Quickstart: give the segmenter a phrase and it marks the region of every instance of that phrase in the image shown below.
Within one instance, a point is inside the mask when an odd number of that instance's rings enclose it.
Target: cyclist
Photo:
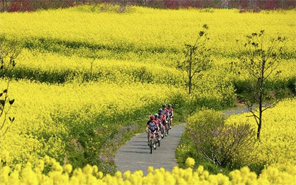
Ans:
[[[168,125],[167,124],[166,117],[163,113],[163,109],[159,109],[159,113],[158,114],[162,124],[165,128],[165,130],[168,130]],[[167,136],[167,132],[165,132],[165,136]]]
[[[162,113],[166,116],[166,120],[168,117],[168,109],[166,108],[166,104],[163,104],[162,107]]]
[[[158,131],[160,132],[160,136],[163,138],[164,129],[162,123],[161,119],[160,119],[158,114],[156,112],[154,115],[156,123],[157,123],[159,130]],[[157,134],[159,134],[158,132]]]
[[[147,123],[146,132],[147,130],[148,136],[148,144],[149,146],[150,138],[150,134],[153,134],[153,139],[152,144],[153,142],[153,147],[156,148],[155,141],[155,135],[157,127],[157,124],[156,126],[154,119],[155,121],[155,117],[152,115],[148,118],[150,118],[148,122]]]
[[[168,126],[169,130],[171,127],[170,128],[169,115],[169,111],[166,107],[166,104],[163,104],[162,106],[162,110],[164,111],[162,111],[165,116],[165,118],[169,125]]]
[[[168,107],[169,114],[170,128],[171,130],[172,121],[173,119],[173,115],[174,111],[171,104],[169,104]]]

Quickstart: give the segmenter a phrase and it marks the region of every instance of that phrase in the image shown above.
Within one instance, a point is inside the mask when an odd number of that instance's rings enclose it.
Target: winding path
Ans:
[[[138,134],[129,141],[118,150],[115,156],[115,164],[118,170],[122,172],[129,170],[132,172],[134,172],[138,170],[142,170],[145,176],[147,173],[148,166],[152,166],[156,169],[163,167],[167,170],[171,171],[173,167],[177,165],[175,157],[175,151],[178,145],[183,132],[185,128],[184,124],[180,124],[173,127],[169,132],[168,136],[161,140],[161,146],[154,150],[152,154],[150,154],[150,149],[147,143],[147,133]],[[234,114],[240,114],[248,111],[247,108],[236,109],[232,110],[224,111],[224,114],[228,116]]]

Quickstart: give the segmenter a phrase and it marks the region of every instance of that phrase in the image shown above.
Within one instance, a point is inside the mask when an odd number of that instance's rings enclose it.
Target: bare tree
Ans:
[[[190,95],[192,92],[192,80],[196,75],[202,71],[207,70],[210,66],[211,63],[209,49],[206,44],[209,39],[207,36],[206,30],[208,30],[208,26],[205,24],[202,31],[200,31],[197,39],[193,45],[189,44],[185,44],[185,56],[186,60],[178,63],[179,68],[184,69],[187,71],[188,75],[188,89]]]
[[[244,97],[246,101],[245,102],[256,122],[258,127],[257,132],[257,139],[260,140],[260,135],[262,126],[262,122],[263,112],[272,107],[277,103],[276,96],[270,96],[271,90],[268,91],[267,83],[269,79],[272,75],[278,75],[282,71],[277,71],[280,61],[282,55],[282,51],[283,45],[285,38],[279,36],[276,38],[272,39],[270,44],[267,44],[264,38],[264,30],[262,30],[258,33],[252,33],[252,35],[247,36],[247,41],[244,45],[243,53],[240,57],[240,59],[243,63],[243,67],[247,72],[250,79],[249,90],[249,96]],[[258,112],[253,109],[253,104],[258,104]],[[266,103],[268,97],[269,100],[271,98],[276,101],[270,103]]]

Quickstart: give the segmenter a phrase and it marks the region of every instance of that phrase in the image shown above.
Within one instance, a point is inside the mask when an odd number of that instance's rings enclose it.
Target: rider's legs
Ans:
[[[164,127],[162,123],[159,125],[160,130],[159,131],[160,136],[163,137],[164,131]]]
[[[155,141],[155,135],[156,135],[154,131],[153,134],[154,132],[153,137],[153,147],[156,148]]]
[[[165,126],[165,130],[166,132],[169,128],[168,127],[168,123],[166,123]],[[164,134],[167,135],[167,133]]]
[[[159,130],[161,129],[157,130],[156,135],[158,140],[160,140],[161,136],[161,131]]]

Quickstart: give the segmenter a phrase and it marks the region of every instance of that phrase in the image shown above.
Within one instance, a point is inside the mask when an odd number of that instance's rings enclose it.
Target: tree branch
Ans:
[[[263,112],[267,110],[267,109],[274,108],[279,101],[278,99],[276,102],[268,106],[266,104],[265,107],[262,111]]]
[[[206,159],[210,160],[214,165],[215,163],[216,162],[209,157],[208,156],[205,152],[201,150],[202,154],[206,157]]]
[[[260,118],[253,112],[254,111],[249,109],[249,112],[251,112],[253,117],[254,117],[257,124],[258,126],[259,124],[258,119]],[[250,117],[252,116],[248,116],[246,117]]]

